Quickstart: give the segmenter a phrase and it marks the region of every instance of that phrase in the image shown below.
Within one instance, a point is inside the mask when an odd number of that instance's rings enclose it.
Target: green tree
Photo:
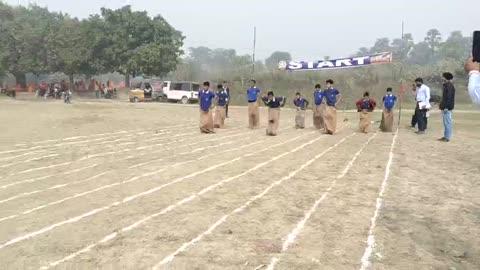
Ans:
[[[408,33],[404,35],[403,39],[394,39],[391,44],[392,51],[395,59],[398,59],[402,61],[405,61],[408,57],[409,52],[410,52],[414,45],[413,36],[409,33]]]
[[[143,70],[147,70],[156,74],[164,74],[172,70],[172,64],[163,65],[162,62],[171,63],[172,57],[168,54],[173,54],[175,64],[173,67],[178,63],[178,56],[183,52],[179,49],[182,47],[184,37],[172,27],[160,16],[151,19],[148,15],[146,11],[132,11],[130,6],[126,6],[116,10],[102,8],[101,12],[104,22],[104,32],[108,46],[105,50],[104,66],[111,71],[116,71],[125,75],[125,83],[129,86],[130,76],[134,76]],[[156,59],[145,60],[141,59],[142,55],[156,56]],[[160,64],[159,68],[152,68],[155,63]],[[168,66],[168,69],[160,70],[160,69]]]
[[[409,60],[409,64],[410,63],[421,65],[425,65],[428,64],[432,62],[432,58],[431,49],[428,43],[426,42],[421,42],[414,45],[410,54]]]
[[[379,40],[378,38],[374,45],[370,50],[370,53],[376,53],[387,52],[391,50],[390,44],[390,40],[387,38],[380,38]]]
[[[464,37],[461,31],[453,31],[444,43],[439,46],[438,56],[442,59],[448,59],[453,60],[462,61],[470,55],[472,41],[471,37]]]
[[[441,33],[436,29],[430,29],[427,33],[426,38],[425,36],[425,41],[428,45],[431,51],[432,59],[435,55],[435,53],[438,48],[439,47],[442,40]]]
[[[293,59],[292,58],[289,52],[275,51],[277,52],[273,52],[266,60],[265,58],[265,64],[268,69],[277,69],[278,67],[278,63],[281,61],[290,61]]]
[[[69,76],[70,84],[73,84],[74,75],[82,72],[81,69],[86,64],[87,58],[86,58],[88,46],[87,47],[86,37],[82,31],[81,22],[76,19],[72,19],[65,15],[58,23],[55,30],[50,32],[47,41],[51,61],[49,61],[51,71],[55,71],[62,72]]]
[[[364,56],[369,54],[369,49],[366,47],[363,47],[359,48],[359,49],[355,55],[358,56]]]
[[[15,76],[17,84],[22,87],[26,87],[26,73],[30,72],[37,75],[44,73],[49,71],[49,50],[47,46],[47,37],[50,31],[55,31],[51,28],[55,25],[55,20],[58,20],[59,15],[50,13],[47,9],[38,7],[34,5],[27,8],[22,6],[12,8],[4,4],[0,3],[0,9],[2,14],[1,19],[0,40],[2,40],[2,57],[1,61],[6,68],[8,72]]]

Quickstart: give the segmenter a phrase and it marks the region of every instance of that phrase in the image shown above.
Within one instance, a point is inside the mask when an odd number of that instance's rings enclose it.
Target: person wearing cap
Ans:
[[[280,107],[282,107],[285,105],[286,99],[285,97],[275,97],[273,91],[269,91],[267,95],[261,98],[264,103],[268,108],[268,123],[266,133],[269,136],[276,136],[278,131],[280,114]]]
[[[226,115],[226,107],[228,103],[229,98],[228,94],[224,88],[220,83],[217,87],[216,97],[215,99],[216,107],[214,121],[214,128],[223,128],[224,126]]]
[[[257,100],[259,95],[261,91],[256,85],[256,81],[252,79],[250,82],[251,82],[251,86],[247,91],[248,110],[249,128],[252,129],[258,128],[259,124],[259,108]]]
[[[386,95],[383,98],[383,108],[382,119],[380,127],[381,132],[392,132],[393,130],[394,120],[394,116],[393,109],[395,106],[397,99],[397,98],[392,92],[392,88],[388,87],[386,91]]]
[[[473,103],[480,106],[480,63],[472,61],[474,60],[471,57],[466,61],[465,66],[465,70],[469,75],[468,91],[470,96]]]
[[[443,80],[443,88],[442,99],[439,108],[442,112],[443,121],[444,127],[444,136],[438,140],[440,141],[447,142],[451,141],[452,133],[452,112],[454,108],[455,100],[455,88],[452,82],[454,76],[450,72],[446,72],[442,74]]]
[[[335,88],[333,86],[334,83],[332,79],[328,79],[326,82],[327,88],[324,92],[326,103],[326,107],[324,117],[325,133],[332,135],[336,132],[337,120],[337,112],[336,108],[338,104],[341,100],[341,95],[339,91]]]
[[[309,101],[304,98],[303,98],[299,92],[298,93],[297,91],[295,100],[293,102],[297,110],[295,120],[295,128],[300,129],[306,128],[305,127],[305,113],[307,106],[308,108]]]
[[[324,116],[326,107],[324,91],[321,89],[321,85],[316,83],[315,88],[313,95],[314,97],[315,106],[313,109],[313,123],[315,128],[318,129],[324,130],[325,127],[324,122]]]
[[[200,116],[200,129],[201,133],[214,133],[213,119],[212,114],[211,108],[212,106],[213,100],[215,96],[214,92],[210,90],[210,82],[203,82],[203,89],[199,93]]]
[[[376,105],[376,103],[374,99],[369,97],[369,93],[368,91],[363,94],[363,98],[357,101],[356,104],[357,110],[359,113],[359,128],[360,132],[364,133],[368,133],[371,123],[370,117],[370,113],[375,109]]]
[[[425,134],[425,130],[427,129],[428,120],[427,115],[428,111],[431,107],[430,102],[430,88],[424,84],[422,78],[418,78],[415,80],[416,88],[416,100],[417,104],[416,106],[415,113],[417,120],[418,131],[416,133],[420,135]]]

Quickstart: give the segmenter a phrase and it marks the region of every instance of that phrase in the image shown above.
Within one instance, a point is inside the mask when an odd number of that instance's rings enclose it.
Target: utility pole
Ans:
[[[254,26],[254,30],[253,45],[252,63],[252,78],[254,78],[255,70],[255,58],[256,42],[256,26]]]
[[[402,30],[401,35],[403,41],[404,38],[404,22],[402,19]]]
[[[400,126],[402,109],[403,98],[405,93],[405,86],[403,80],[403,64],[401,64],[400,69],[400,81],[401,83],[400,88],[400,92],[399,99],[400,97],[399,104],[399,114],[398,118],[397,133]],[[404,21],[402,20],[401,30],[402,48],[402,53],[407,47],[406,45],[405,47],[404,32]]]

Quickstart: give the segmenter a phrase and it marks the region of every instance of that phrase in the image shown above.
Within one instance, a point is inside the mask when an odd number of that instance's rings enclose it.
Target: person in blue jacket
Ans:
[[[326,82],[327,88],[324,92],[325,101],[327,106],[326,107],[324,117],[325,133],[332,135],[336,132],[337,122],[337,108],[336,110],[338,104],[341,100],[341,95],[339,91],[333,86],[334,83],[332,79],[328,79]]]
[[[395,106],[397,99],[397,98],[392,92],[392,88],[388,87],[386,91],[386,95],[383,98],[383,110],[382,119],[381,123],[380,128],[382,132],[391,132],[393,131],[394,119],[394,114],[393,110]]]
[[[210,82],[203,82],[203,89],[199,91],[200,118],[200,129],[201,133],[205,133],[207,134],[212,133],[216,133],[214,131],[212,111],[211,109],[214,97],[215,97],[215,93],[210,90]]]
[[[264,103],[268,108],[268,122],[267,126],[266,133],[269,136],[276,136],[278,132],[280,113],[280,108],[284,106],[286,102],[286,97],[280,96],[275,96],[273,92],[274,91],[269,91],[267,95],[261,98]]]
[[[261,92],[261,91],[256,85],[256,81],[252,79],[250,82],[251,82],[251,86],[247,91],[248,112],[249,126],[250,129],[254,129],[259,127],[259,111],[258,98]]]
[[[226,114],[226,106],[228,105],[229,99],[229,95],[223,85],[219,84],[217,87],[216,97],[215,99],[216,107],[214,119],[214,128],[223,128],[225,124]]]
[[[305,111],[309,104],[308,100],[301,96],[300,92],[296,92],[296,97],[293,102],[297,110],[295,118],[295,128],[300,129],[306,128],[305,127]]]
[[[324,91],[321,89],[321,85],[316,83],[315,88],[315,89],[313,94],[315,106],[313,108],[313,123],[315,128],[321,130],[323,130],[325,126],[324,125],[324,116],[326,107]]]

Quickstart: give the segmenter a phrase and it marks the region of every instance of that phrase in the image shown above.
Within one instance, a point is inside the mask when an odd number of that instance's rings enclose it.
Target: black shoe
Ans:
[[[418,135],[424,135],[425,133],[425,131],[416,131],[415,133]]]

